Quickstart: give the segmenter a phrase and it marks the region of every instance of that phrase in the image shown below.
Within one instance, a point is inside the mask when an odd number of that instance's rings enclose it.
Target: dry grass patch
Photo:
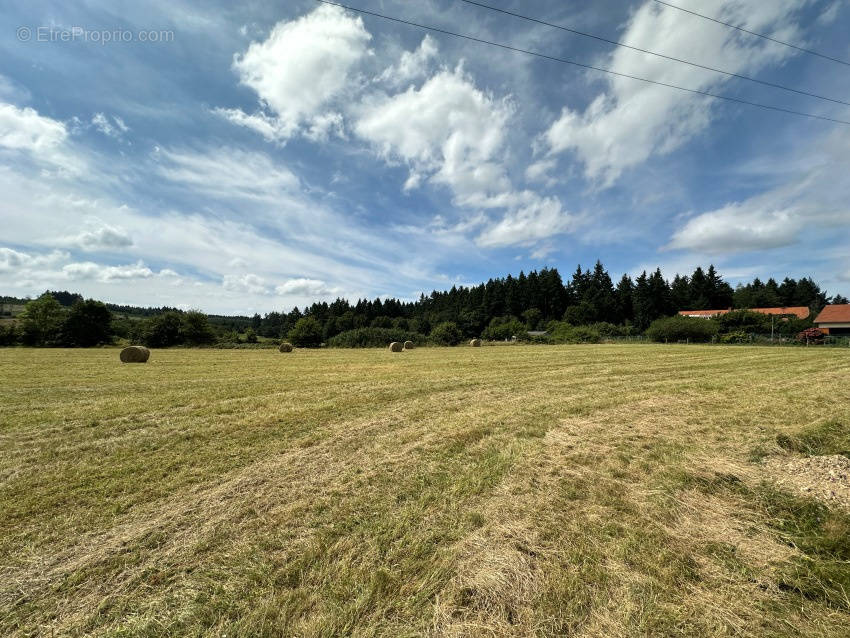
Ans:
[[[384,350],[308,350],[281,369],[272,353],[262,351],[164,350],[138,369],[119,365],[112,350],[0,350],[0,634],[104,635],[434,636],[846,635],[850,606],[841,596],[849,572],[844,542],[850,526],[840,510],[784,491],[766,480],[765,456],[817,454],[842,446],[842,428],[833,425],[807,439],[811,423],[850,423],[850,363],[843,352],[794,348],[603,346],[419,349],[415,358],[387,358]],[[790,437],[801,451],[778,448],[777,435]]]

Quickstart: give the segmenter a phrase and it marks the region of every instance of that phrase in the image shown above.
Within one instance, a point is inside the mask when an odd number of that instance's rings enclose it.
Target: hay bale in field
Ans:
[[[292,352],[293,348],[292,344],[291,344],[287,342],[282,342],[278,350],[282,353],[287,353]]]
[[[414,349],[415,345],[412,341],[405,341],[403,346],[404,350],[410,350]]]
[[[150,350],[143,346],[130,346],[121,350],[120,355],[120,359],[122,363],[146,363],[150,356]]]
[[[398,342],[392,342],[389,346],[389,350],[392,352],[400,352],[404,349],[402,343]]]
[[[481,340],[476,338],[473,338],[468,344],[472,347],[480,347],[481,345]]]

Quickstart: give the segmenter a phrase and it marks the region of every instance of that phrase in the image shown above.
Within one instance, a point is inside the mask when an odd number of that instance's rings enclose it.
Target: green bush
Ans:
[[[400,342],[411,341],[418,346],[424,345],[426,340],[424,335],[396,328],[382,328],[370,327],[345,331],[329,339],[327,346],[339,348],[382,348],[394,341]]]
[[[178,345],[183,342],[181,331],[183,323],[181,313],[169,311],[149,318],[140,323],[137,330],[132,336],[132,340],[137,340],[146,346],[156,348],[168,347]]]
[[[487,340],[498,341],[508,340],[515,336],[519,339],[525,338],[528,329],[526,325],[514,317],[509,316],[507,317],[496,317],[492,319],[489,325],[482,333],[482,337]]]
[[[61,345],[62,336],[61,332],[66,318],[66,311],[52,295],[45,293],[38,298],[27,303],[25,310],[18,319],[21,339],[25,345],[47,347],[53,347]]]
[[[619,337],[630,336],[634,334],[632,327],[627,325],[618,325],[607,322],[597,322],[589,325],[603,337]]]
[[[598,329],[591,326],[574,326],[566,322],[549,323],[549,330],[548,341],[555,344],[578,343],[599,343],[601,339],[601,335]]]
[[[726,344],[735,344],[752,343],[752,335],[742,331],[725,334],[720,337],[720,342]]]
[[[675,342],[682,341],[705,342],[711,341],[717,336],[719,329],[717,322],[700,318],[694,318],[678,315],[654,320],[645,333],[647,337],[656,342]]]
[[[764,334],[771,332],[771,317],[767,315],[746,310],[735,310],[725,314],[714,317],[710,320],[719,324],[719,332],[728,333]],[[775,319],[775,324],[778,325],[782,319]]]
[[[183,314],[179,334],[180,342],[189,345],[203,345],[215,342],[215,335],[210,325],[206,314],[199,311],[189,311]]]
[[[457,325],[453,322],[444,322],[439,324],[431,331],[430,340],[438,345],[451,346],[459,344],[462,340],[463,336]]]
[[[111,342],[111,332],[112,314],[103,303],[91,299],[83,301],[79,299],[73,304],[62,329],[62,340],[65,345],[73,347],[90,347]]]
[[[12,346],[18,344],[19,336],[14,322],[7,325],[0,325],[0,346]]]
[[[298,320],[295,325],[289,332],[287,336],[288,340],[296,347],[319,347],[322,342],[322,336],[323,328],[315,318],[307,316]]]

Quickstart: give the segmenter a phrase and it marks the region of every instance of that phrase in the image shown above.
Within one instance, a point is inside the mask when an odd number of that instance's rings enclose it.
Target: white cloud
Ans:
[[[513,245],[529,245],[539,240],[550,239],[555,235],[570,231],[575,224],[575,219],[563,211],[560,201],[553,197],[543,198],[526,190],[523,195],[529,202],[506,213],[502,219],[482,232],[477,240],[480,246],[497,247]]]
[[[84,251],[115,250],[128,247],[133,245],[133,241],[126,231],[119,227],[113,226],[100,222],[97,226],[73,236],[60,240],[59,244],[77,248]]]
[[[701,214],[690,220],[674,234],[668,248],[697,250],[709,253],[728,253],[775,248],[790,245],[796,241],[803,221],[790,210],[752,210],[744,203],[732,203],[720,209]]]
[[[780,184],[745,199],[693,216],[680,228],[675,231],[667,248],[693,250],[711,254],[731,253],[771,249],[790,245],[818,234],[833,234],[835,228],[847,228],[850,223],[850,184],[847,179],[850,169],[850,139],[840,130],[825,136],[800,150],[795,143],[797,165],[793,176],[781,174]]]
[[[566,107],[542,138],[550,156],[572,150],[584,165],[585,176],[605,186],[613,184],[623,171],[640,164],[652,156],[671,152],[705,129],[711,121],[714,102],[707,98],[626,78],[606,76],[607,90],[596,97],[582,113]],[[620,40],[628,44],[688,60],[709,61],[712,66],[734,73],[752,74],[791,55],[793,50],[753,38],[740,38],[736,32],[653,2],[647,2],[633,14]],[[729,80],[726,76],[617,47],[601,64],[619,72],[698,90],[712,90]],[[802,4],[794,0],[725,0],[717,12],[720,17],[755,31],[768,33],[784,39],[799,39],[789,17]]]
[[[290,296],[313,297],[322,297],[332,295],[338,293],[338,289],[331,288],[323,281],[314,279],[302,278],[295,278],[286,281],[282,284],[278,285],[275,290],[278,295]]]
[[[217,114],[227,119],[234,124],[248,128],[260,134],[269,141],[276,141],[289,136],[289,133],[285,133],[277,119],[260,112],[253,114],[247,114],[240,109],[215,108],[213,111]]]
[[[20,149],[37,153],[54,149],[67,139],[67,129],[63,123],[53,119],[39,115],[37,111],[29,107],[19,108],[11,104],[0,103],[0,146],[13,149]]]
[[[827,26],[834,22],[843,6],[841,5],[845,4],[846,0],[834,0],[819,16],[817,21],[820,26]]]
[[[125,280],[153,278],[156,274],[140,260],[134,264],[115,266],[104,266],[90,261],[73,263],[63,266],[62,271],[68,279],[77,280],[93,279],[104,283]]]
[[[0,247],[0,273],[19,273],[33,269],[48,267],[68,258],[68,253],[59,251],[53,251],[48,254],[40,255],[22,252],[6,247]]]
[[[269,292],[264,279],[256,274],[249,273],[242,275],[224,275],[222,285],[226,290],[233,292],[245,292],[253,294],[265,295]]]
[[[322,5],[310,13],[292,21],[278,23],[264,42],[253,42],[244,53],[235,57],[233,67],[239,75],[241,83],[253,89],[259,97],[262,106],[270,110],[273,117],[263,113],[249,115],[234,109],[219,111],[236,123],[252,127],[271,139],[286,140],[297,132],[303,124],[321,130],[326,107],[343,93],[352,81],[350,74],[353,68],[368,52],[368,44],[371,38],[359,17],[352,17],[338,7]]]
[[[286,192],[299,190],[299,180],[290,170],[275,163],[267,155],[257,152],[250,152],[230,147],[218,147],[199,152],[187,149],[161,150],[157,155],[159,173],[168,180],[218,196],[235,197],[253,199],[274,199]]]
[[[397,64],[386,68],[377,79],[396,86],[403,85],[409,82],[426,76],[431,62],[438,54],[438,47],[436,42],[431,36],[426,34],[416,51],[403,51]]]
[[[92,118],[91,123],[96,129],[106,136],[120,139],[124,133],[128,132],[129,128],[121,118],[117,116],[107,116],[103,113],[96,113]]]
[[[390,97],[375,97],[365,103],[355,128],[358,135],[373,144],[381,155],[388,160],[401,159],[411,168],[406,188],[416,188],[425,176],[433,182],[450,186],[458,205],[481,205],[487,196],[511,188],[499,155],[503,152],[505,128],[513,111],[508,102],[484,93],[459,68],[452,72],[444,70],[431,77],[418,89],[411,87],[406,91]]]

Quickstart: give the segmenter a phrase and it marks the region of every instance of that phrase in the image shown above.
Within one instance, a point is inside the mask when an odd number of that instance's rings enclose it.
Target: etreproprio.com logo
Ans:
[[[63,28],[48,26],[41,26],[33,28],[26,26],[19,26],[16,31],[17,39],[21,42],[52,43],[61,43],[80,42],[100,44],[127,43],[133,42],[150,43],[165,43],[174,41],[174,32],[170,30],[143,30],[115,29],[88,29],[78,26]]]

